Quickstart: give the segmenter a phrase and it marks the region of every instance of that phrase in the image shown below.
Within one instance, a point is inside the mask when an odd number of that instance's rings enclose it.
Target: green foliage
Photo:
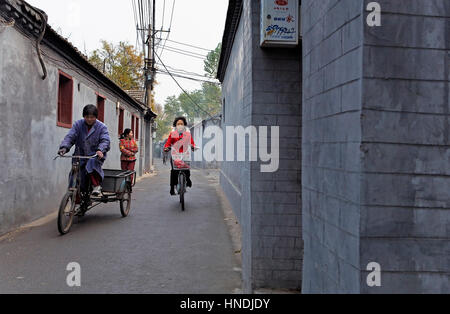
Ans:
[[[207,56],[204,67],[204,71],[206,72],[206,75],[212,78],[216,78],[217,76],[218,66],[219,64],[222,45],[219,43],[215,50],[211,51]]]
[[[102,46],[101,48],[93,51],[89,56],[89,60],[98,70],[102,72],[124,90],[128,90],[141,89],[143,85],[143,73],[144,59],[143,55],[138,53],[134,47],[125,42],[119,42],[118,46],[103,40],[101,42]]]
[[[157,123],[158,123],[157,140],[164,140],[170,132],[174,118],[180,116],[184,116],[188,119],[188,123],[193,123],[196,118],[205,119],[220,114],[222,109],[222,105],[221,101],[222,95],[221,87],[216,84],[210,83],[203,83],[201,89],[188,92],[188,95],[182,93],[178,96],[171,96],[166,99],[163,114],[158,116]],[[221,51],[221,44],[219,44],[215,50],[211,51],[208,55],[204,65],[205,75],[211,78],[216,78]],[[198,106],[193,103],[194,101]]]
[[[178,98],[179,103],[182,110],[187,119],[192,122],[195,118],[208,116],[203,110],[198,107],[205,108],[204,103],[203,90],[194,90],[196,91],[189,92],[188,95],[184,93],[180,94]],[[194,105],[195,102],[198,106]]]
[[[166,99],[164,109],[161,108],[161,112],[157,112],[158,116],[156,120],[158,126],[157,131],[157,140],[162,140],[167,137],[171,130],[172,124],[175,117],[182,116],[183,114],[179,100],[176,96],[171,96]]]

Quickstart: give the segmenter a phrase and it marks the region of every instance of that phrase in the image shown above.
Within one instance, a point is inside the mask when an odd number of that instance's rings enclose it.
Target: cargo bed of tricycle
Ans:
[[[102,189],[104,193],[124,193],[127,187],[127,183],[134,187],[136,180],[136,172],[128,170],[118,170],[104,169],[104,179],[102,185]]]

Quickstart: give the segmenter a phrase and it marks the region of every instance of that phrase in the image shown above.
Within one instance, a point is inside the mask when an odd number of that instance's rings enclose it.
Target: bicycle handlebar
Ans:
[[[197,146],[194,147],[190,145],[189,145],[191,148],[191,150],[197,151],[201,148]],[[169,152],[172,150],[172,147],[169,147],[167,152],[166,149],[163,149],[163,151],[168,153]]]
[[[80,159],[92,159],[96,157],[97,157],[97,155],[89,156],[63,156],[59,155],[54,158],[54,160],[55,160],[59,158],[63,158]]]

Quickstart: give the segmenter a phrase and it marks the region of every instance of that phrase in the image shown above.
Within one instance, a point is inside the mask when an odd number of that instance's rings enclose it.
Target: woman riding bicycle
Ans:
[[[177,129],[171,133],[168,139],[164,148],[164,152],[169,152],[171,148],[175,149],[174,144],[179,153],[183,153],[185,148],[188,149],[187,147],[190,145],[192,150],[195,151],[195,144],[193,139],[191,135],[187,130],[187,121],[185,117],[179,117],[174,120],[173,127]],[[178,183],[179,170],[174,170],[172,162],[172,166],[170,182],[170,195],[175,195],[175,187]],[[190,178],[190,170],[183,170],[186,175],[187,186],[192,188],[192,182]]]

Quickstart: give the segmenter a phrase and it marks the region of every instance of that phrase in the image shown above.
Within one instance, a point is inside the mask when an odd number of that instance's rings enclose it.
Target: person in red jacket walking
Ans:
[[[172,147],[176,144],[176,148],[179,153],[183,153],[185,148],[186,148],[190,145],[192,150],[195,151],[195,144],[193,139],[191,135],[187,130],[187,121],[185,117],[179,117],[174,120],[173,126],[177,129],[170,134],[163,151],[169,152]],[[179,170],[174,170],[172,163],[172,168],[170,182],[170,194],[175,196],[175,187],[178,183]],[[192,182],[190,178],[190,170],[184,170],[186,174],[187,184],[188,187],[192,188]]]
[[[126,129],[121,136],[120,141],[121,161],[121,170],[129,170],[134,171],[137,158],[136,159],[136,155],[139,151],[138,146],[134,138],[134,135],[131,129]],[[131,179],[133,182],[133,175]]]

